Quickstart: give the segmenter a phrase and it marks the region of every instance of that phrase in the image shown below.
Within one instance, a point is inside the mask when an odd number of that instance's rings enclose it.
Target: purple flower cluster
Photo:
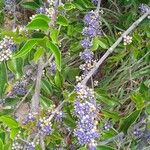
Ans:
[[[94,54],[93,53],[93,52],[87,49],[85,50],[81,53],[80,54],[81,59],[85,61],[86,63],[91,62],[92,59]]]
[[[36,120],[36,117],[37,113],[29,113],[26,117],[23,123],[25,125]]]
[[[92,2],[95,6],[96,5],[98,4],[98,0],[92,0]]]
[[[12,11],[12,9],[15,5],[16,1],[14,0],[5,0],[5,9],[9,11]]]
[[[133,135],[137,138],[141,138],[143,136],[143,132],[141,131],[142,130],[136,129],[133,131]]]
[[[84,72],[81,76],[77,76],[76,79],[78,83],[75,88],[75,91],[77,94],[76,100],[74,104],[75,114],[78,118],[77,122],[77,126],[74,132],[74,134],[77,138],[79,142],[79,144],[84,145],[88,145],[89,150],[95,150],[96,148],[96,144],[95,140],[99,137],[99,133],[97,129],[97,123],[98,123],[96,119],[97,115],[98,107],[96,104],[96,101],[94,95],[94,91],[88,87],[84,85],[83,85],[79,82],[84,79],[84,78],[87,74],[95,65],[96,61],[92,60],[94,55],[93,53],[90,49],[92,45],[92,39],[100,33],[99,22],[99,17],[97,13],[93,11],[90,11],[84,18],[84,22],[85,26],[82,32],[82,34],[86,37],[81,41],[81,45],[84,49],[84,51],[80,53],[80,57],[84,62],[85,63],[80,65],[80,69]]]
[[[45,7],[40,7],[36,9],[36,13],[39,14],[45,14],[46,12],[46,11]]]
[[[40,118],[37,123],[37,127],[38,127],[41,134],[42,135],[47,136],[45,135],[50,135],[52,132],[52,128],[51,127],[52,125],[50,120],[48,119],[50,118],[42,117],[44,118]]]
[[[63,113],[65,112],[59,111],[61,112],[57,112],[55,118],[56,123],[57,122],[61,122],[65,114]]]
[[[26,150],[35,150],[35,145],[32,143],[30,143],[26,145]]]
[[[82,33],[86,38],[90,37],[88,38],[92,38],[98,35],[100,32],[99,19],[100,19],[98,14],[96,12],[92,11],[91,11],[87,13],[84,18],[84,22],[85,26],[82,32]]]
[[[9,60],[12,56],[12,52],[16,50],[17,49],[17,45],[14,43],[13,38],[5,36],[0,42],[0,62]]]
[[[104,125],[103,128],[105,130],[109,131],[112,127],[112,125],[108,123]]]
[[[141,13],[145,13],[149,11],[150,9],[148,6],[149,5],[143,4],[142,3],[139,7],[139,8],[141,12]]]
[[[25,95],[27,92],[26,85],[27,84],[23,82],[25,81],[18,81],[14,86],[11,92],[12,97],[14,95]]]
[[[78,140],[79,140],[79,144],[83,145],[86,144],[86,145],[89,144],[93,145],[94,142],[95,144],[95,139],[99,137],[99,134],[97,130],[97,124],[98,122],[96,120],[97,112],[97,108],[96,101],[94,97],[94,93],[92,89],[88,88],[88,87],[83,85],[80,83],[78,83],[75,89],[77,93],[77,98],[74,104],[75,114],[77,117],[78,118],[77,127],[74,132],[75,136],[77,136]]]
[[[85,27],[83,29],[82,34],[84,35],[84,39],[80,42],[81,45],[84,49],[84,51],[80,53],[80,56],[81,58],[84,62],[85,63],[81,65],[80,68],[83,72],[82,76],[81,77],[77,77],[77,82],[80,82],[87,74],[95,65],[96,61],[93,60],[94,53],[89,49],[91,48],[93,44],[92,45],[92,41],[94,37],[99,35],[101,30],[100,27],[99,20],[100,18],[97,12],[95,11],[91,11],[87,13],[84,18],[84,23]]]

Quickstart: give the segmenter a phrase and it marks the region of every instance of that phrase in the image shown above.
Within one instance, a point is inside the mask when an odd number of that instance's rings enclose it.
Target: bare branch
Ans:
[[[131,32],[145,19],[150,13],[150,11],[149,11],[144,14],[129,27],[117,40],[106,52],[99,60],[96,64],[95,66],[86,76],[81,82],[81,83],[85,85],[87,82],[91,77],[96,72],[100,66],[105,60],[114,50],[121,42],[123,38],[123,37],[127,35]]]
[[[31,101],[31,111],[34,112],[38,112],[39,107],[40,93],[41,86],[41,82],[43,71],[43,62],[42,58],[40,58],[38,64],[37,78],[36,79],[35,91]]]

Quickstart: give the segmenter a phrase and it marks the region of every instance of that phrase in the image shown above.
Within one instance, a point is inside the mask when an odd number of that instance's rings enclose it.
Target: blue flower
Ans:
[[[98,4],[98,0],[92,0],[92,2],[95,6],[96,5]]]
[[[39,7],[41,8],[37,8],[36,11],[37,15],[38,13],[42,14],[46,13],[46,9],[43,7]]]
[[[92,51],[88,50],[85,50],[81,53],[80,54],[81,59],[85,61],[86,62],[88,62],[92,60],[93,56],[94,55]]]
[[[140,11],[143,13],[145,13],[149,11],[150,9],[148,6],[149,5],[143,4],[142,3],[139,7]]]
[[[91,41],[88,39],[86,38],[81,41],[81,46],[86,49],[90,48],[92,45]]]
[[[98,30],[91,26],[89,27],[85,27],[82,32],[82,33],[84,36],[91,37],[91,38],[94,37],[98,34]]]

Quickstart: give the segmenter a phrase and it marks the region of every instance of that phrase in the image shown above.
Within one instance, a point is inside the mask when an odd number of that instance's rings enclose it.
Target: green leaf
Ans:
[[[12,59],[7,62],[7,65],[9,69],[16,77],[16,79],[19,79],[23,74],[23,66],[24,62],[22,58],[18,58],[16,59]]]
[[[99,146],[97,146],[96,150],[115,150],[115,149],[109,146],[101,145]]]
[[[32,39],[28,40],[20,50],[15,54],[13,58],[15,59],[23,56],[30,52],[32,48],[36,45],[37,41],[37,39]]]
[[[38,29],[43,31],[47,31],[49,28],[48,22],[43,19],[39,18],[35,19],[34,18],[31,22],[30,21],[26,27],[28,30],[34,30]]]
[[[64,8],[66,10],[71,10],[76,8],[74,4],[72,3],[65,3]]]
[[[5,131],[1,129],[0,130],[0,138],[4,144],[5,140],[6,135],[5,137]]]
[[[4,145],[4,150],[10,150],[11,149],[11,145],[10,141],[6,141],[8,142]]]
[[[141,112],[141,110],[137,110],[135,111],[125,118],[121,120],[120,127],[119,131],[123,131],[126,135],[129,128],[138,118]]]
[[[60,72],[58,70],[57,72],[54,79],[55,81],[56,86],[60,88],[62,87],[63,83],[63,78]]]
[[[140,86],[139,92],[140,92],[143,97],[143,99],[148,100],[150,100],[150,88],[147,87],[149,86],[146,86],[143,82]]]
[[[93,4],[88,0],[74,0],[74,3],[77,8],[81,10],[83,10],[87,8],[92,8],[93,6]]]
[[[19,124],[18,125],[17,121],[12,118],[8,116],[1,116],[0,118],[0,122],[2,122],[8,126],[10,128],[18,128]]]
[[[50,33],[50,37],[51,37],[53,43],[58,43],[58,39],[59,31],[57,29],[53,29]]]
[[[15,110],[11,109],[7,109],[5,108],[4,110],[0,110],[0,116],[7,115],[9,115]]]
[[[95,37],[93,40],[92,50],[94,51],[98,49],[99,45],[99,41],[98,37]]]
[[[64,26],[68,26],[68,21],[66,17],[62,16],[58,16],[57,20],[57,24]]]
[[[61,52],[58,47],[59,46],[57,46],[51,42],[49,41],[48,40],[46,46],[47,44],[47,46],[52,52],[54,54],[55,60],[57,67],[58,70],[61,71]]]
[[[40,7],[38,6],[40,5],[38,5],[34,2],[24,2],[26,3],[22,3],[21,5],[23,8],[35,10]]]
[[[144,100],[142,95],[138,92],[134,93],[131,97],[131,101],[132,100],[135,102],[137,109],[142,109],[144,106]]]
[[[52,92],[52,86],[48,80],[42,80],[42,88],[44,91],[45,92],[50,95]]]
[[[41,19],[47,22],[48,24],[51,20],[47,15],[41,14],[37,14],[37,16],[36,14],[32,20],[39,19]]]
[[[4,150],[4,145],[1,139],[0,140],[0,150]]]
[[[105,117],[114,119],[115,120],[119,120],[120,118],[118,113],[113,111],[106,110],[102,110],[102,114],[103,113]]]
[[[40,102],[43,107],[48,108],[52,105],[53,105],[53,102],[48,98],[42,95],[40,96],[40,100],[41,98]]]
[[[0,96],[1,98],[3,94],[4,94],[7,82],[7,74],[6,67],[5,63],[1,62],[3,63],[0,63]]]
[[[100,39],[99,38],[99,42],[98,42],[100,47],[104,49],[107,49],[109,47],[104,40]]]
[[[78,76],[80,72],[79,68],[75,68],[74,66],[74,68],[70,67],[67,67],[64,69],[63,76],[67,81],[74,81],[76,76]]]
[[[19,130],[19,128],[12,128],[10,132],[10,137],[13,141],[16,136]]]
[[[96,96],[99,102],[100,101],[101,101],[109,106],[114,106],[120,103],[115,99],[111,97],[106,94],[99,93],[101,92],[97,90],[96,95]]]
[[[4,106],[12,106],[17,104],[18,101],[19,103],[19,98],[7,98],[6,97]]]
[[[38,47],[40,48],[37,48],[37,50],[34,54],[34,59],[33,59],[36,63],[38,61],[40,57],[44,54],[44,49],[42,47]]]

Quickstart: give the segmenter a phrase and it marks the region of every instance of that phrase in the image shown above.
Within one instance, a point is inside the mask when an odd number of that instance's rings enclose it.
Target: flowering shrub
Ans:
[[[149,21],[150,15],[150,4],[149,0],[145,0],[145,4],[139,3],[142,1],[123,0],[109,1],[97,0],[34,0],[28,1],[24,0],[20,1],[16,0],[5,0],[0,3],[1,14],[0,19],[1,27],[0,34],[0,136],[0,150],[63,150],[93,150],[138,149],[136,150],[148,149],[150,145],[150,121],[149,117],[150,113],[150,69],[149,65],[150,55],[149,43],[150,31]]]

